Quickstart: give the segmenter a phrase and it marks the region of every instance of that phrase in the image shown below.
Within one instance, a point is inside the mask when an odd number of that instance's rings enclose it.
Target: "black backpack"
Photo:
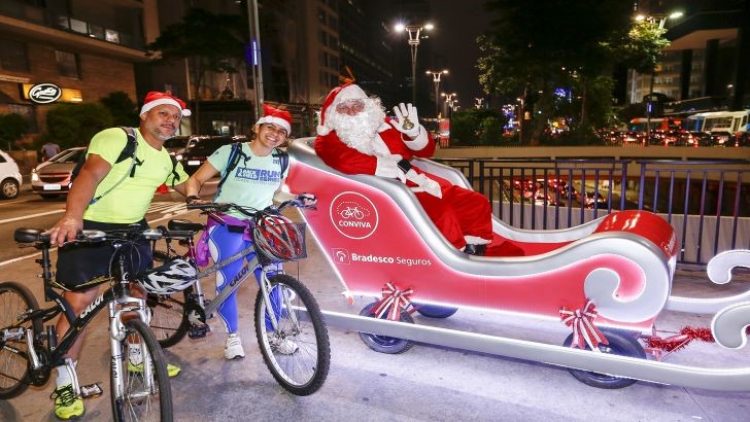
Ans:
[[[217,186],[217,196],[220,192],[223,185],[228,177],[238,164],[243,157],[246,161],[248,157],[247,157],[242,150],[242,142],[237,142],[232,144],[232,149],[229,156],[228,165]],[[271,156],[279,158],[280,170],[281,175],[283,175],[289,165],[289,158],[288,153],[275,147]]]
[[[126,144],[114,164],[119,163],[127,159],[133,159],[130,171],[130,177],[134,177],[136,166],[143,164],[136,156],[137,142],[137,136],[133,127],[119,127],[126,133],[127,139]],[[73,182],[78,175],[86,160],[88,151],[88,146],[85,151],[79,156],[76,164],[71,173],[70,181]],[[172,166],[172,170],[171,174],[173,175],[172,185],[174,188],[174,182],[178,179],[178,175],[176,171],[177,160],[174,156],[170,155]],[[112,190],[124,180],[124,177],[108,190],[97,197],[92,199],[90,204],[95,203]]]

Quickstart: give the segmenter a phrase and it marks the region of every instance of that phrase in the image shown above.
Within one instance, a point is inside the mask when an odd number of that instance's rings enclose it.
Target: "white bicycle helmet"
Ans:
[[[267,214],[256,220],[253,232],[254,241],[262,253],[273,260],[280,260],[284,261],[302,258],[306,256],[304,235],[295,223],[283,215]]]
[[[175,258],[160,266],[147,271],[140,277],[140,281],[143,286],[148,292],[156,294],[169,294],[184,290],[189,287],[197,281],[197,269],[187,261],[180,258]]]

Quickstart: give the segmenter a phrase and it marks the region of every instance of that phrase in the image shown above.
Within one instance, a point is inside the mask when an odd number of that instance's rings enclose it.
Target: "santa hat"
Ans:
[[[165,104],[175,106],[180,110],[182,117],[191,116],[191,111],[186,108],[186,103],[177,97],[165,92],[153,91],[149,91],[146,96],[140,112],[140,116],[157,106]]]
[[[328,110],[335,110],[337,105],[345,101],[353,99],[364,99],[368,98],[365,92],[357,85],[353,83],[346,83],[335,88],[329,93],[321,107],[320,114],[320,122],[316,129],[317,129],[317,135],[324,136],[330,133],[333,129],[326,124]]]
[[[265,124],[274,124],[286,130],[287,134],[291,134],[292,115],[286,110],[279,109],[263,103],[263,108],[264,116],[260,117],[256,123],[256,125]]]

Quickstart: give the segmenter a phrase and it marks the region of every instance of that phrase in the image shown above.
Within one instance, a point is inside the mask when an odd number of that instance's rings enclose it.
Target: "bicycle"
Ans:
[[[248,217],[249,230],[254,236],[250,246],[234,255],[208,267],[197,275],[202,278],[239,259],[245,260],[237,278],[212,300],[206,299],[199,283],[185,290],[182,295],[150,295],[147,301],[153,312],[152,328],[163,347],[169,347],[181,341],[186,334],[191,338],[202,338],[208,330],[207,319],[212,317],[228,296],[234,292],[254,273],[259,286],[255,302],[254,318],[256,335],[264,361],[275,380],[290,393],[302,396],[312,394],[322,386],[327,376],[330,364],[330,346],[327,328],[318,304],[310,291],[302,282],[283,272],[280,264],[285,261],[304,257],[304,239],[294,223],[289,227],[293,243],[303,249],[289,255],[278,254],[278,245],[271,245],[258,239],[258,228],[264,219],[279,217],[282,209],[289,206],[305,207],[299,201],[286,201],[277,208],[271,207],[262,210],[230,204],[189,204],[186,208],[200,210],[211,218],[221,219],[221,213],[231,210],[236,210]],[[190,230],[196,232],[207,229],[205,225],[184,220],[171,220],[168,224],[169,230]],[[169,259],[179,255],[167,239],[165,250],[155,249],[154,259]],[[183,257],[194,264],[196,256],[196,245],[191,237],[181,242],[188,249]],[[292,341],[299,348],[291,353],[283,347],[286,341]]]
[[[53,306],[41,309],[28,287],[13,281],[0,283],[0,379],[0,399],[8,399],[22,394],[29,385],[42,386],[49,380],[53,367],[66,364],[64,357],[78,336],[103,308],[108,307],[109,317],[111,357],[110,370],[110,393],[114,421],[158,419],[162,421],[172,421],[172,397],[165,359],[161,348],[148,326],[150,315],[145,299],[130,296],[130,284],[139,278],[130,276],[126,260],[128,246],[141,239],[153,240],[167,236],[183,239],[193,233],[164,232],[156,229],[84,230],[73,242],[110,245],[114,250],[110,264],[110,275],[96,279],[84,288],[108,282],[112,285],[76,317],[67,301],[56,289],[65,289],[52,279],[49,236],[36,229],[20,228],[14,232],[14,240],[22,247],[33,247],[41,251],[42,257],[36,260],[42,268],[45,302],[56,302]],[[70,326],[58,344],[54,325],[42,325],[63,313]],[[142,361],[138,363],[126,362],[128,344],[140,344]],[[81,389],[75,376],[74,390],[80,393]]]

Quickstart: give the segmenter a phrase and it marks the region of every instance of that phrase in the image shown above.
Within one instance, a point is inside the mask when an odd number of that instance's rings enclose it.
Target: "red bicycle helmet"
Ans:
[[[302,258],[306,256],[305,242],[303,232],[299,230],[298,225],[283,215],[265,214],[256,220],[253,234],[254,240],[259,250],[267,257],[273,260],[280,260],[284,261]]]

